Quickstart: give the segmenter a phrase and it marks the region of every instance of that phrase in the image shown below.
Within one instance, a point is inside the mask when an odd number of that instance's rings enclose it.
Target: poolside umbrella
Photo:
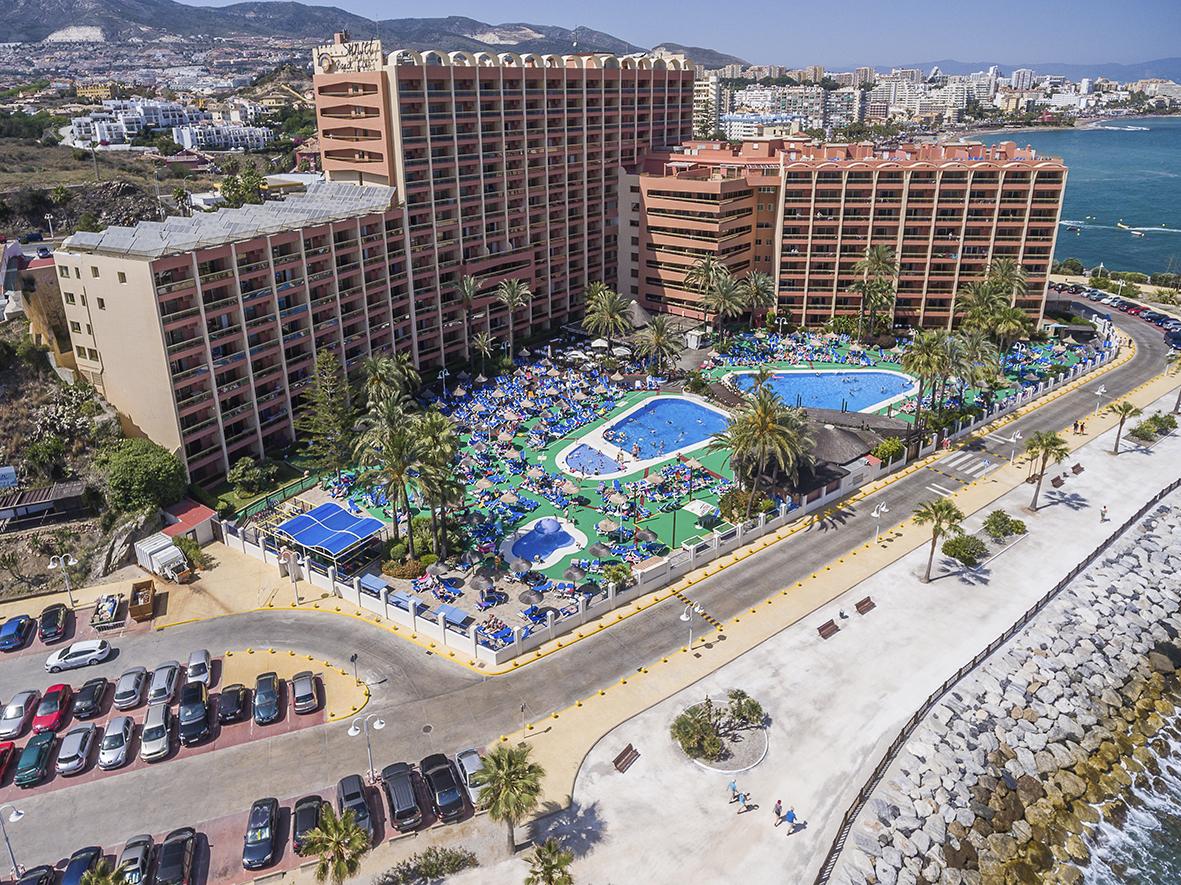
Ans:
[[[1024,380],[1031,382],[1036,382],[1041,380],[1039,376],[1031,371],[1024,376]]]
[[[627,497],[619,492],[615,492],[608,496],[608,501],[617,506],[627,503]]]
[[[573,393],[573,400],[580,402],[587,400],[587,394],[580,390]]]
[[[657,537],[655,533],[648,529],[640,529],[636,534],[636,539],[645,542],[650,542],[656,540]]]
[[[494,582],[488,577],[481,575],[477,575],[468,580],[469,587],[478,592],[483,592],[489,590],[494,586]]]
[[[522,348],[518,353],[521,357],[528,357],[532,355],[530,351],[526,348]]]
[[[530,589],[519,594],[518,601],[524,604],[530,605],[540,603],[544,598],[540,591]]]
[[[598,593],[602,588],[595,581],[589,581],[578,587],[578,592],[590,595]]]
[[[509,570],[518,574],[526,574],[532,567],[530,563],[520,558],[513,558],[508,564]]]
[[[486,477],[482,477],[474,483],[474,487],[478,490],[486,490],[495,486],[493,482]]]
[[[624,376],[618,371],[610,376],[611,380],[615,382],[619,382],[622,381]]]
[[[595,340],[591,343],[590,347],[594,349],[605,349],[609,347],[609,344],[606,339],[600,338]]]
[[[527,453],[523,450],[512,450],[511,457],[515,457],[519,459],[523,460],[527,457]]]
[[[630,356],[631,352],[630,348],[620,345],[611,349],[612,354],[618,357],[626,357]]]
[[[444,574],[449,570],[445,563],[437,561],[428,566],[426,569],[427,574],[434,576],[439,576]]]
[[[491,394],[493,398],[499,399],[503,399],[507,395],[503,389],[497,388]]]
[[[486,383],[488,379],[482,374],[478,374],[475,379],[475,383],[482,384]]]
[[[451,391],[454,398],[461,398],[466,396],[467,392],[465,388],[460,386]]]
[[[548,358],[544,358],[540,361],[540,365],[548,368],[553,366],[552,361]]]
[[[586,572],[582,568],[575,566],[571,566],[564,571],[563,578],[568,581],[577,582],[583,581],[586,576]]]
[[[577,483],[571,480],[567,480],[560,486],[562,493],[569,495],[574,495],[579,491],[579,487]]]
[[[610,556],[612,552],[604,544],[597,542],[590,546],[588,552],[592,555],[600,558]]]
[[[685,466],[692,470],[699,470],[703,468],[700,462],[693,458],[684,461]]]
[[[499,499],[502,503],[509,504],[513,504],[518,503],[520,499],[515,493],[510,490],[503,493]]]
[[[475,509],[471,509],[466,512],[463,517],[464,521],[471,525],[479,524],[487,519],[481,511]]]
[[[555,368],[550,368],[546,374],[549,377],[554,378],[559,377],[561,373]]]
[[[544,476],[545,472],[543,468],[537,466],[533,466],[527,472],[527,477],[534,479],[538,479]]]
[[[487,447],[486,443],[482,442],[478,442],[472,446],[473,450],[478,453],[483,453],[487,451]]]
[[[618,529],[618,523],[610,519],[606,518],[596,523],[596,530],[603,534],[608,534]]]
[[[497,440],[502,443],[508,443],[512,441],[514,434],[507,431],[502,431],[497,435]]]

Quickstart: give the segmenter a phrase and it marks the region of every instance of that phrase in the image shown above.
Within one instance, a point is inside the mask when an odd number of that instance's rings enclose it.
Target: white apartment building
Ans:
[[[176,127],[206,122],[211,118],[208,113],[197,108],[173,102],[135,98],[124,100],[103,100],[102,110],[71,119],[71,128],[74,139],[79,142],[119,144],[126,143],[142,133],[171,130]]]
[[[1010,76],[1010,84],[1014,90],[1021,91],[1027,91],[1033,88],[1034,78],[1034,71],[1030,69],[1015,69]]]
[[[185,149],[199,149],[220,151],[239,150],[261,150],[274,139],[273,131],[268,127],[245,126],[236,124],[216,124],[209,123],[172,128],[172,138],[175,143]]]

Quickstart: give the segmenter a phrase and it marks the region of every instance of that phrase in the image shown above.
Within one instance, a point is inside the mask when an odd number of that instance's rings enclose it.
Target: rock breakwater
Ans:
[[[886,885],[967,885],[1015,882],[1081,882],[1097,824],[1104,819],[1118,825],[1125,813],[1130,785],[1153,790],[1176,728],[1168,723],[1181,699],[1176,670],[1181,664],[1181,598],[1176,577],[1181,570],[1181,509],[1174,495],[1115,542],[1103,556],[1068,585],[1020,634],[949,692],[920,725],[868,803],[851,834],[834,881]]]

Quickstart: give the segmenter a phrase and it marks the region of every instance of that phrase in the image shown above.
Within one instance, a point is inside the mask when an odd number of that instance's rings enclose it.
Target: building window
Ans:
[[[59,277],[64,278],[69,278],[69,268],[63,266],[58,268]]]
[[[91,348],[88,351],[89,358],[93,361],[98,361],[99,357],[98,352]]]
[[[80,295],[80,302],[82,306],[86,306],[87,305],[87,301],[86,297],[84,294]]]
[[[76,347],[76,353],[78,357],[86,358],[86,350],[87,349],[80,345]]]
[[[93,337],[93,332],[91,324],[88,323],[86,326],[86,334],[91,337]]]
[[[63,295],[65,303],[73,305],[77,302],[73,293],[65,292]]]
[[[126,273],[121,271],[117,273],[117,279],[120,284],[126,284],[127,280]]]
[[[71,321],[70,326],[71,332],[77,333],[81,333],[81,328],[80,324],[76,321]]]
[[[100,297],[96,299],[98,310],[105,310],[105,299]]]
[[[90,269],[92,278],[99,278],[99,269],[95,266],[91,266]]]
[[[81,272],[79,267],[75,267],[74,270],[76,279],[81,279]]]

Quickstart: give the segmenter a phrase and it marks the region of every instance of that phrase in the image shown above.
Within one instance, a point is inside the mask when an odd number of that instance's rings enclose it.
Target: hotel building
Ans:
[[[991,261],[1009,257],[1026,269],[1027,286],[1013,301],[1033,318],[1041,318],[1068,171],[1062,162],[1008,142],[992,145],[906,145],[882,151],[870,145],[814,145],[807,141],[763,140],[734,145],[715,142],[689,142],[672,150],[652,150],[621,176],[621,233],[633,246],[620,252],[619,278],[623,289],[648,309],[701,318],[700,293],[684,281],[687,270],[701,257],[713,256],[739,276],[757,270],[777,280],[780,313],[796,324],[820,325],[835,316],[859,314],[859,298],[850,288],[859,278],[852,268],[871,245],[889,246],[897,258],[895,322],[917,326],[951,328],[957,292],[968,282],[982,279]]]

